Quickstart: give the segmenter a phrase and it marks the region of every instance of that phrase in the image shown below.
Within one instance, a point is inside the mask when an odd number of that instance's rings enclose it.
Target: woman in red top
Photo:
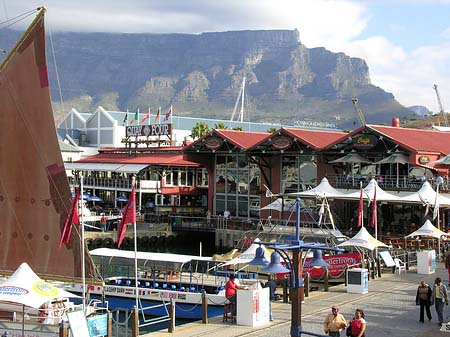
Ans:
[[[232,274],[232,275],[229,276],[229,280],[227,282],[225,286],[225,295],[228,300],[233,304],[233,316],[236,316],[236,293],[237,289],[246,289],[234,283],[236,276]]]
[[[362,309],[356,309],[354,318],[350,321],[351,335],[351,337],[365,337],[366,323],[365,319],[364,318],[364,313]]]

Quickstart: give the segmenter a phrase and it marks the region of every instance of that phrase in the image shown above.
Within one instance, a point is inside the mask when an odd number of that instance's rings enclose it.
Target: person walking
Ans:
[[[433,286],[432,295],[431,300],[432,298],[432,303],[430,303],[435,305],[435,309],[437,314],[439,323],[437,324],[441,327],[444,322],[443,314],[444,306],[444,302],[446,306],[447,304],[448,306],[448,299],[447,290],[445,286],[442,282],[441,278],[437,277]]]
[[[424,308],[426,311],[426,313],[429,321],[431,321],[432,317],[430,309],[431,298],[432,296],[432,291],[430,287],[425,281],[421,281],[419,286],[418,287],[416,297],[416,305],[420,305],[420,309],[419,322],[424,323]]]
[[[272,307],[272,301],[276,300],[275,299],[276,283],[272,276],[270,274],[268,277],[268,281],[264,284],[264,288],[269,288],[269,315],[270,321],[273,321],[274,320],[273,316]]]
[[[355,314],[351,321],[349,322],[349,326],[350,334],[347,333],[347,336],[354,337],[365,337],[366,326],[366,322],[364,313],[362,309],[355,309]]]
[[[336,337],[340,337],[341,335],[341,331],[346,327],[347,323],[343,315],[339,313],[339,308],[336,304],[331,307],[332,312],[326,316],[324,323],[324,332],[330,336]]]

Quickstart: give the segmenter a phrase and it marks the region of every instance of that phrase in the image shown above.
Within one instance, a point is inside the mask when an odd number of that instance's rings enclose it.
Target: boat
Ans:
[[[218,263],[210,257],[205,257],[177,254],[145,252],[136,252],[138,271],[138,279],[139,306],[147,316],[168,316],[167,305],[171,300],[175,305],[175,317],[187,319],[202,319],[202,296],[206,297],[208,304],[208,317],[223,315],[223,307],[226,300],[224,286],[227,280],[227,275],[216,274]],[[109,308],[115,308],[132,309],[136,303],[136,289],[134,269],[135,257],[135,252],[123,250],[106,248],[98,248],[90,252],[94,262],[101,271],[106,286],[87,285],[90,298],[107,301]],[[81,288],[78,283],[67,289],[75,293],[81,293]]]

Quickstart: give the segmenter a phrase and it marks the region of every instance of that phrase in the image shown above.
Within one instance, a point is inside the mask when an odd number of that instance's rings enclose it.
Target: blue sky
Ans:
[[[324,47],[334,52],[343,52],[350,56],[364,58],[368,64],[372,83],[393,94],[400,103],[406,106],[424,105],[434,112],[439,112],[433,85],[437,83],[445,110],[450,112],[450,0],[232,0],[76,0],[0,0],[0,22],[41,5],[48,7],[47,22],[52,31],[92,31],[166,33],[199,33],[207,31],[219,31],[253,29],[299,29],[301,42],[308,47]]]

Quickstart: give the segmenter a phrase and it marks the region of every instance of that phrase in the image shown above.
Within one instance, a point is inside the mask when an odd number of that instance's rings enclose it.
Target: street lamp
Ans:
[[[295,238],[290,244],[272,243],[260,242],[264,245],[275,250],[271,256],[271,263],[261,270],[261,272],[278,273],[290,272],[290,282],[292,307],[291,308],[291,324],[290,335],[293,337],[298,337],[304,334],[316,336],[325,336],[304,331],[302,331],[301,320],[301,312],[302,300],[304,297],[304,286],[302,274],[304,263],[302,255],[304,251],[314,251],[314,259],[308,263],[308,265],[325,267],[329,266],[322,258],[321,250],[338,251],[343,251],[340,249],[327,247],[323,244],[319,243],[306,243],[300,240],[300,198],[296,198],[296,234]],[[257,256],[250,264],[258,264]],[[282,258],[287,268],[280,263]],[[288,251],[292,251],[292,258],[289,256]]]

